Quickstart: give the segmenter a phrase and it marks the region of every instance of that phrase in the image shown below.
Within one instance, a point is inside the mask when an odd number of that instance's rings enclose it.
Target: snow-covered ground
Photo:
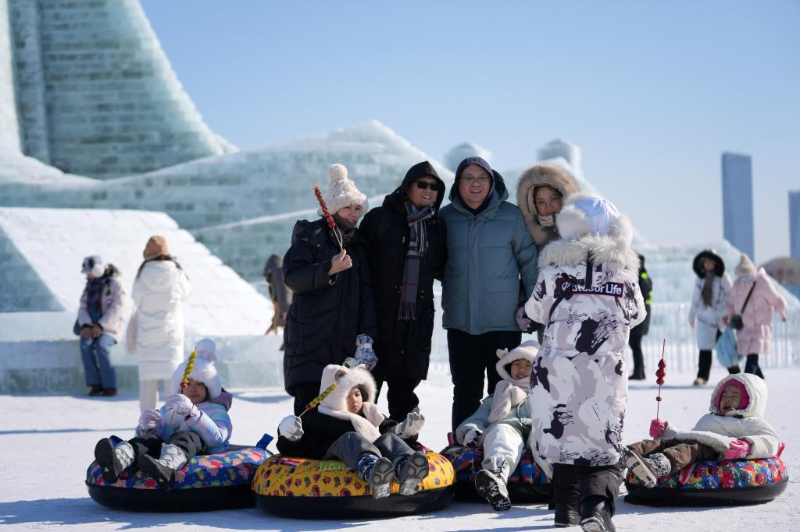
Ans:
[[[504,531],[543,530],[552,528],[552,513],[543,505],[516,506],[506,513],[493,513],[488,505],[455,501],[445,509],[434,514],[382,520],[346,521],[308,521],[276,518],[257,509],[181,514],[141,514],[109,510],[91,501],[83,482],[96,440],[112,433],[129,438],[138,416],[138,401],[133,395],[104,399],[57,395],[1,395],[2,421],[0,432],[0,530],[127,530],[169,526],[173,530],[291,530],[314,531],[348,528],[360,530],[415,530]],[[767,375],[770,391],[766,415],[788,447],[782,456],[790,473],[790,484],[782,496],[767,505],[719,509],[660,509],[630,505],[618,499],[617,530],[709,531],[800,530],[800,510],[795,502],[800,493],[796,476],[800,470],[800,419],[795,385],[800,379],[800,368],[770,370]],[[265,431],[274,434],[278,421],[291,410],[290,401],[279,388],[233,390],[236,398],[232,410],[235,443],[254,444]],[[421,406],[427,418],[421,440],[431,448],[444,448],[448,428],[452,387],[439,367],[420,388]],[[697,388],[690,386],[693,376],[669,373],[660,417],[687,428],[707,410],[711,387]],[[625,435],[626,443],[646,436],[650,418],[655,417],[655,384],[632,383],[630,392]],[[722,371],[716,368],[711,381],[723,377]]]

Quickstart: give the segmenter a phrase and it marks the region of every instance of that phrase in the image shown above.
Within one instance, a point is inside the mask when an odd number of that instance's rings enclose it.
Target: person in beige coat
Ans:
[[[148,240],[144,253],[144,261],[140,267],[132,291],[132,297],[136,306],[128,331],[128,351],[138,357],[140,392],[140,407],[142,411],[155,409],[158,402],[158,381],[163,380],[166,392],[167,382],[175,369],[183,360],[184,340],[183,303],[192,293],[187,275],[169,251],[166,240],[161,236],[153,236]]]

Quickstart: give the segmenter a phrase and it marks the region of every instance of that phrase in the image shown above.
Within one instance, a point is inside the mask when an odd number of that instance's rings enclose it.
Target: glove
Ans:
[[[155,430],[161,420],[161,415],[159,411],[153,410],[144,410],[140,416],[138,426],[141,432],[151,432]]]
[[[415,407],[407,416],[403,422],[395,426],[394,429],[395,434],[402,438],[409,438],[418,434],[425,422],[425,417],[420,412],[419,408]]]
[[[463,445],[473,448],[478,446],[480,439],[482,436],[482,431],[476,428],[468,430],[463,439]]]
[[[746,457],[750,453],[751,447],[750,443],[745,440],[735,440],[731,442],[728,448],[724,454],[725,458],[729,460],[741,459]]]
[[[367,335],[357,335],[356,348],[354,357],[358,365],[362,364],[366,366],[367,370],[372,371],[376,365],[378,361],[372,346],[372,338]]]
[[[302,420],[298,416],[291,415],[284,418],[280,423],[278,428],[279,432],[279,435],[284,437],[290,441],[298,441],[303,436],[304,432],[302,428]]]
[[[532,321],[527,317],[524,306],[520,306],[516,312],[515,317],[516,322],[518,327],[520,331],[524,332],[529,333],[532,325]]]
[[[668,426],[668,422],[663,422],[657,419],[653,419],[651,422],[649,433],[651,437],[656,439],[661,437]]]
[[[196,424],[199,420],[201,413],[187,396],[180,394],[175,394],[167,398],[165,405],[165,409],[172,414],[167,419],[167,424],[176,429],[184,419],[188,425]]]

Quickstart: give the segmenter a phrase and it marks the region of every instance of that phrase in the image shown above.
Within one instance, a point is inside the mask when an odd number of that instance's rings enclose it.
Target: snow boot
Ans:
[[[425,453],[420,450],[397,459],[394,464],[396,478],[400,488],[399,493],[402,495],[412,495],[416,494],[423,479],[428,475],[429,469],[429,462]]]
[[[172,444],[162,444],[160,457],[156,459],[151,456],[145,454],[139,458],[138,466],[144,473],[154,478],[160,487],[174,487],[175,472],[179,470],[188,462],[188,458],[184,450],[177,446]]]
[[[133,448],[129,442],[124,441],[115,447],[111,439],[105,438],[97,442],[94,453],[96,461],[100,466],[102,470],[102,476],[105,483],[110,485],[118,481],[120,474],[134,462],[134,452]]]
[[[565,503],[555,503],[554,526],[557,527],[570,527],[579,525],[581,520],[579,509],[577,504],[573,505]]]
[[[372,491],[373,498],[378,499],[391,496],[391,481],[394,474],[394,468],[392,463],[388,458],[380,457],[374,454],[363,454],[359,460],[356,466],[358,477],[368,483]]]
[[[581,517],[580,526],[584,532],[616,532],[612,519],[609,502],[604,497],[596,496],[590,496],[583,500],[581,504]]]
[[[102,386],[99,384],[92,384],[88,396],[98,396],[102,394],[103,390]]]
[[[476,490],[479,495],[490,503],[495,511],[508,511],[511,507],[511,503],[506,483],[506,480],[510,473],[508,464],[503,460],[498,460],[494,458],[488,458],[483,461],[481,470],[475,475],[475,484]]]
[[[661,453],[654,453],[645,459],[631,449],[625,448],[623,455],[624,464],[634,476],[641,480],[646,488],[654,488],[659,478],[668,476],[671,469],[671,465],[665,455]]]

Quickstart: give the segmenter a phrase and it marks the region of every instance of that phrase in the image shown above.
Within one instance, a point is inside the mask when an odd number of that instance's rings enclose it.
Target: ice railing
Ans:
[[[695,332],[688,324],[689,303],[654,303],[651,308],[651,320],[649,332],[643,339],[642,345],[645,359],[645,368],[649,373],[657,367],[657,360],[661,357],[662,343],[666,338],[666,358],[672,372],[681,373],[691,373],[696,371],[698,360],[698,351]],[[772,352],[759,357],[759,364],[765,368],[800,366],[800,310],[787,310],[787,322],[783,323],[776,313],[773,318]],[[432,372],[449,372],[447,341],[447,331],[441,327],[441,291],[435,291],[436,305],[437,310],[431,356]],[[626,348],[627,362],[631,364],[630,349]],[[713,364],[718,365],[715,352]]]

